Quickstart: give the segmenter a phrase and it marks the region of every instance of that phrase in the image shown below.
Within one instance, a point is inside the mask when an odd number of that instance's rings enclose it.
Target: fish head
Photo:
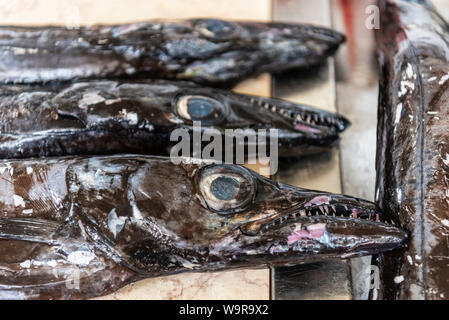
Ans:
[[[163,138],[167,143],[161,145],[155,154],[170,154],[173,146],[179,142],[175,139],[169,139],[176,129],[186,129],[190,139],[195,131],[220,139],[222,147],[228,134],[242,137],[235,142],[244,144],[246,155],[250,155],[249,145],[267,143],[275,132],[280,157],[295,157],[326,150],[339,140],[340,133],[351,124],[342,116],[313,107],[277,99],[240,94],[231,91],[200,86],[190,82],[157,80],[125,82],[105,80],[98,80],[52,86],[31,87],[27,86],[6,86],[2,90],[6,97],[0,106],[4,111],[2,118],[7,119],[0,124],[2,132],[16,136],[29,135],[35,137],[38,132],[43,135],[50,134],[57,136],[72,135],[89,130],[109,132],[135,132],[135,138],[119,144],[128,148],[116,152],[128,152],[141,153],[142,147],[140,141],[154,141],[154,137]],[[16,117],[17,113],[25,113],[26,117]],[[204,148],[208,141],[203,141]]]
[[[259,97],[235,93],[231,91],[199,86],[190,82],[180,81],[160,81],[139,81],[131,83],[111,81],[99,81],[83,82],[71,85],[52,98],[51,102],[56,108],[58,117],[50,117],[52,110],[48,110],[49,116],[39,115],[47,122],[41,127],[56,128],[60,130],[80,130],[103,125],[107,127],[113,122],[119,122],[125,127],[129,125],[161,135],[169,135],[176,129],[185,129],[191,137],[195,130],[220,138],[223,142],[227,129],[234,129],[229,134],[257,139],[259,134],[267,136],[275,130],[282,153],[288,151],[286,155],[281,153],[280,156],[296,156],[314,152],[331,146],[339,140],[339,134],[349,126],[349,121],[340,115],[302,104],[297,104],[278,99]],[[32,132],[36,122],[31,116],[28,123]],[[167,143],[168,150],[174,144]],[[20,125],[21,129],[25,127],[22,120]],[[37,98],[35,103],[42,103]]]
[[[345,38],[342,34],[326,28],[309,25],[302,25],[291,23],[276,23],[234,22],[217,19],[193,19],[185,22],[185,26],[189,28],[189,36],[185,31],[180,35],[174,32],[168,35],[168,45],[172,52],[169,56],[178,59],[182,56],[195,59],[178,74],[178,78],[187,78],[199,82],[212,82],[216,84],[235,83],[239,78],[265,72],[277,72],[296,67],[306,67],[320,63],[336,51],[340,44],[344,42]],[[187,46],[187,42],[193,44]],[[182,36],[182,41],[178,39]]]
[[[129,155],[93,158],[82,160],[70,166],[68,179],[74,211],[87,224],[85,229],[93,238],[106,237],[102,243],[112,245],[111,251],[119,252],[123,260],[142,269],[164,266],[174,268],[195,264],[196,269],[244,265],[249,266],[259,266],[265,264],[285,264],[355,256],[388,250],[401,245],[406,236],[402,231],[393,226],[376,221],[379,213],[373,203],[346,196],[303,189],[274,182],[242,166],[226,164],[217,164],[192,158],[171,158]]]
[[[267,261],[271,264],[290,264],[365,255],[392,249],[402,244],[406,235],[396,227],[379,222],[379,212],[376,206],[371,202],[347,196],[303,189],[274,182],[243,167],[231,165],[211,165],[201,169],[197,180],[199,192],[203,200],[203,205],[216,214],[215,219],[223,219],[221,229],[210,242],[210,258],[244,265],[260,265]]]

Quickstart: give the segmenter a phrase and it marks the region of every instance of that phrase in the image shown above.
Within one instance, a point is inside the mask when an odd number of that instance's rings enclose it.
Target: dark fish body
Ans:
[[[273,23],[229,22],[216,19],[194,19],[178,22],[155,22],[108,26],[82,27],[78,29],[68,29],[60,27],[0,27],[0,83],[26,83],[118,76],[140,76],[169,79],[185,79],[216,85],[231,84],[245,78],[265,72],[275,72],[298,67],[307,67],[321,62],[334,53],[338,47],[344,40],[344,36],[332,30],[308,25]]]
[[[67,84],[29,85],[4,85],[0,87],[0,159],[74,155],[131,153],[169,156],[171,148],[179,142],[181,137],[170,138],[175,129],[184,129],[190,142],[190,153],[183,156],[192,156],[195,129],[203,135],[209,130],[214,130],[221,140],[220,146],[224,154],[226,150],[226,130],[239,129],[254,138],[253,144],[265,145],[264,157],[270,152],[270,129],[278,130],[278,152],[280,157],[296,157],[329,149],[339,141],[339,135],[350,123],[341,116],[304,105],[300,105],[281,100],[237,94],[226,90],[203,87],[190,82],[158,80],[134,81],[93,80]],[[256,155],[249,148],[250,140],[235,140],[233,144],[243,145],[247,160]],[[202,150],[210,143],[211,139],[202,140]],[[201,128],[193,126],[201,123]],[[266,139],[259,134],[268,135]],[[218,159],[224,159],[220,153]]]
[[[377,176],[377,201],[387,220],[392,220],[407,230],[410,236],[407,248],[379,256],[381,286],[378,298],[389,299],[449,299],[449,241],[447,235],[449,231],[449,89],[449,27],[437,13],[432,5],[425,1],[400,1],[386,0],[380,1],[381,11],[381,28],[377,34],[382,72],[380,86],[380,96],[378,134]]]
[[[303,263],[365,255],[392,249],[402,244],[406,236],[400,229],[377,221],[379,213],[373,203],[346,196],[302,189],[276,183],[240,166],[234,165],[216,165],[186,158],[174,165],[169,158],[131,155],[96,157],[70,157],[0,162],[0,298],[28,299],[49,298],[55,299],[82,298],[104,295],[138,279],[189,271],[209,271],[245,267],[255,268],[265,266]]]

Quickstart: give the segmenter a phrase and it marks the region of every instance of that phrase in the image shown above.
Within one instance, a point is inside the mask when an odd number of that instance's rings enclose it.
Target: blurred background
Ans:
[[[353,124],[344,134],[338,150],[317,156],[281,164],[280,171],[273,179],[303,187],[344,193],[372,200],[374,199],[378,74],[373,30],[371,26],[376,1],[368,0],[137,0],[0,0],[0,20],[2,25],[63,25],[73,29],[82,25],[123,23],[156,19],[175,19],[195,17],[214,17],[233,20],[284,21],[317,24],[334,28],[347,35],[347,43],[339,51],[337,55],[322,66],[308,70],[295,71],[273,76],[265,75],[242,83],[235,90],[246,93],[279,97],[302,103],[307,103],[344,114]],[[349,299],[367,299],[370,280],[370,257],[356,259],[282,268],[255,270],[246,270],[201,274],[191,273],[145,280],[131,285],[105,298],[110,299]],[[433,0],[441,14],[449,20],[449,0]]]

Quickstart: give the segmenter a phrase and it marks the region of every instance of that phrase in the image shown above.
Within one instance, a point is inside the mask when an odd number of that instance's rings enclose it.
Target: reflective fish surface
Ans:
[[[346,196],[302,189],[274,182],[239,165],[216,165],[186,158],[177,166],[168,158],[147,156],[119,155],[98,157],[72,157],[0,162],[0,205],[2,212],[0,219],[0,298],[32,299],[43,298],[63,299],[92,297],[106,294],[139,279],[189,271],[211,271],[232,268],[295,264],[350,257],[382,252],[400,246],[406,235],[398,228],[377,221],[379,213],[373,203]]]
[[[333,54],[345,39],[343,35],[329,29],[308,25],[276,23],[231,22],[215,19],[193,19],[179,22],[157,22],[128,24],[124,25],[83,27],[79,29],[69,29],[58,27],[0,27],[0,83],[28,83],[103,77],[141,75],[148,77],[163,79],[185,79],[208,84],[227,85],[264,72],[279,72],[291,68],[306,67],[320,63]]]
[[[381,8],[381,28],[377,34],[382,74],[381,78],[378,132],[377,185],[377,201],[387,220],[392,220],[409,232],[409,243],[406,249],[379,256],[381,289],[378,297],[382,299],[449,299],[449,237],[449,164],[449,27],[429,2],[421,1],[382,0],[380,4]]]
[[[242,129],[250,140],[239,140],[248,156],[254,152],[248,148],[252,141],[255,146],[260,136],[259,147],[265,143],[266,150],[270,141],[258,133],[269,134],[269,129],[278,129],[278,151],[280,157],[294,157],[323,151],[336,144],[340,134],[350,123],[341,116],[314,108],[281,100],[237,94],[229,91],[198,86],[190,82],[164,80],[123,82],[103,80],[66,84],[58,84],[33,86],[29,85],[4,85],[0,87],[0,158],[20,158],[73,155],[127,153],[169,155],[171,147],[178,143],[178,138],[170,140],[170,134],[176,129],[185,129],[189,139],[193,144],[194,121],[201,124],[201,134],[213,129],[220,138],[223,153],[225,149],[226,129]],[[210,142],[203,141],[203,148]]]

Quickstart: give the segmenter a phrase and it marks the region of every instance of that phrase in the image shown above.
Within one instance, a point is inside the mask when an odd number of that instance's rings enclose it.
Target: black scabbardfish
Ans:
[[[307,106],[290,103],[282,100],[237,94],[229,91],[198,86],[190,82],[160,80],[132,81],[93,80],[79,83],[42,85],[4,85],[0,87],[0,158],[21,158],[72,155],[130,153],[161,155],[169,155],[171,149],[180,139],[174,138],[170,141],[171,133],[177,129],[184,128],[192,145],[194,130],[216,134],[221,140],[222,151],[225,153],[226,129],[240,129],[241,135],[250,138],[236,140],[235,145],[239,142],[247,156],[255,155],[249,145],[265,146],[269,150],[270,129],[277,129],[279,157],[294,157],[323,151],[334,145],[339,140],[339,135],[350,123],[338,115]],[[204,148],[209,141],[200,141]],[[266,134],[266,139],[260,139],[262,134]],[[195,121],[202,128],[194,127]]]
[[[379,213],[373,203],[347,196],[302,189],[274,182],[238,165],[218,165],[185,158],[176,166],[169,158],[135,155],[119,155],[98,157],[70,157],[0,162],[0,298],[28,299],[49,298],[56,299],[83,298],[105,295],[135,280],[187,271],[210,271],[246,267],[254,268],[267,266],[306,263],[331,259],[346,258],[390,250],[402,244],[406,236],[400,229],[377,221]]]
[[[139,23],[111,26],[98,26],[69,29],[58,27],[26,27],[6,26],[0,27],[0,83],[23,83],[46,82],[54,80],[71,80],[77,78],[101,78],[115,76],[141,76],[163,79],[185,79],[203,83],[219,85],[232,84],[242,79],[266,72],[277,72],[296,67],[307,67],[321,62],[334,53],[345,38],[340,33],[324,28],[308,25],[277,23],[232,22],[215,19],[194,19],[178,22],[159,22]]]
[[[379,256],[378,263],[380,267],[380,292],[373,291],[373,296],[382,299],[449,299],[449,267],[447,262],[449,257],[449,241],[447,236],[449,232],[449,89],[449,27],[428,1],[383,0],[379,2],[381,9],[381,27],[377,33],[381,67],[378,137],[377,172],[377,201],[387,220],[391,220],[408,231],[410,235],[407,248]]]

